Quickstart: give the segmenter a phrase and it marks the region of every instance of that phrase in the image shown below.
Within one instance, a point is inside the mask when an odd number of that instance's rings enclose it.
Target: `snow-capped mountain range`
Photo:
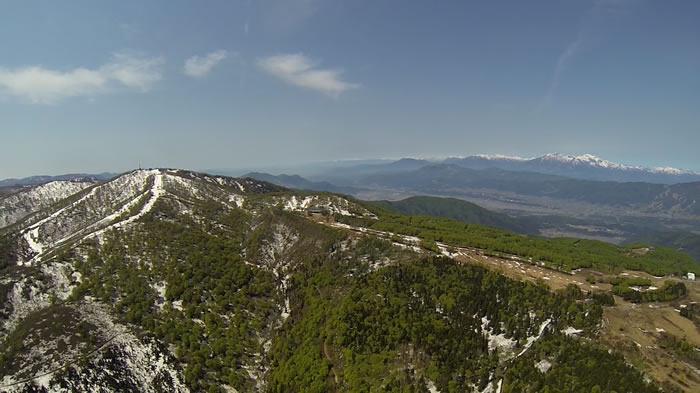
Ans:
[[[644,170],[655,173],[663,173],[676,175],[689,174],[700,175],[700,173],[688,170],[669,167],[662,167],[648,168],[640,166],[633,166],[617,163],[602,159],[592,154],[585,154],[577,156],[555,153],[549,153],[542,156],[533,158],[524,158],[516,156],[498,155],[481,155],[471,156],[492,160],[531,161],[538,160],[543,162],[546,161],[574,165],[585,165],[593,167],[632,170]]]
[[[550,153],[539,157],[528,158],[500,155],[478,155],[463,157],[452,157],[445,159],[443,163],[452,164],[473,169],[497,168],[507,170],[536,172],[548,174],[593,180],[660,183],[667,184],[700,181],[700,173],[688,170],[668,167],[662,167],[650,168],[621,164],[602,159],[594,155],[586,154],[576,156],[557,153]]]

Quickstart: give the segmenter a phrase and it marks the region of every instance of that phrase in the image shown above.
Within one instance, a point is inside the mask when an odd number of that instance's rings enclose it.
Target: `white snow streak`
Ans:
[[[551,322],[551,319],[547,319],[547,320],[543,322],[540,328],[539,332],[537,336],[529,337],[528,336],[527,342],[523,349],[519,354],[514,357],[517,358],[521,356],[527,352],[534,343],[536,341],[542,336],[544,332],[547,327]]]
[[[573,336],[578,335],[584,331],[582,330],[576,329],[572,327],[567,327],[566,329],[562,330],[563,334],[564,332],[566,336]]]
[[[34,228],[24,233],[24,238],[27,242],[32,250],[38,254],[41,254],[43,250],[43,246],[38,242],[39,236],[38,232],[40,228]]]

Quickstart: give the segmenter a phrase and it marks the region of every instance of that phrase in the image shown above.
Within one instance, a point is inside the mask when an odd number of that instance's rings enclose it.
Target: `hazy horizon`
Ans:
[[[590,153],[612,162],[649,167],[672,167],[700,171],[700,46],[700,2],[685,0],[671,3],[642,0],[608,0],[542,1],[535,7],[524,2],[463,1],[429,2],[315,0],[211,1],[206,5],[182,1],[123,2],[104,4],[89,2],[10,2],[0,17],[0,138],[5,148],[0,156],[0,179],[82,172],[120,172],[139,167],[174,167],[183,169],[289,167],[330,160],[501,154],[533,157],[552,152],[575,155]]]
[[[0,181],[11,179],[20,179],[33,176],[57,176],[71,174],[102,174],[107,173],[118,174],[141,168],[145,169],[152,168],[173,168],[207,173],[240,176],[249,172],[262,172],[274,175],[298,175],[307,176],[325,173],[327,169],[335,167],[345,167],[376,163],[387,163],[405,159],[414,159],[438,162],[448,158],[461,158],[480,154],[467,155],[422,156],[404,157],[353,158],[333,160],[300,162],[292,164],[249,166],[212,168],[203,167],[195,168],[163,166],[148,166],[138,165],[128,168],[97,170],[82,170],[63,172],[34,173],[26,176],[18,176],[0,177]],[[650,168],[661,168],[669,166],[652,166],[641,164],[608,160],[604,157],[597,157],[604,160],[634,167]],[[538,156],[526,157],[514,155],[512,156],[526,159],[538,158],[545,154],[557,153],[559,152],[550,152]],[[675,168],[693,171],[700,174],[700,172],[692,168]]]

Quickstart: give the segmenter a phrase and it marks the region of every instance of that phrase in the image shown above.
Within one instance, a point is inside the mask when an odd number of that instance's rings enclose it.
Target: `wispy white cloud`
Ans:
[[[583,19],[573,41],[568,44],[556,59],[553,72],[549,86],[541,103],[540,110],[552,105],[554,95],[561,82],[563,76],[575,57],[579,55],[588,47],[601,38],[604,34],[603,32],[605,23],[609,17],[618,15],[622,10],[634,4],[637,0],[596,0],[588,13]]]
[[[109,62],[95,69],[90,69],[81,67],[68,71],[60,71],[48,69],[40,66],[31,66],[13,69],[0,68],[0,95],[16,97],[33,104],[52,104],[69,97],[92,96],[122,89],[133,89],[141,91],[148,91],[154,83],[158,82],[162,77],[160,68],[164,60],[160,57],[145,57],[127,52],[115,52]]]
[[[318,69],[318,63],[311,60],[303,54],[286,54],[267,57],[258,61],[258,66],[265,71],[274,76],[288,83],[293,85],[318,91],[336,97],[345,91],[350,89],[359,88],[358,84],[346,82],[341,80],[342,70],[322,69]]]
[[[557,58],[554,68],[549,87],[545,95],[542,105],[543,107],[547,107],[551,105],[554,93],[560,83],[561,78],[571,61],[580,51],[586,41],[586,35],[583,30],[580,29],[575,40],[569,43]]]
[[[218,50],[202,57],[198,56],[193,56],[186,60],[184,66],[184,70],[185,74],[194,78],[200,78],[206,75],[215,66],[220,62],[230,56],[226,50]]]

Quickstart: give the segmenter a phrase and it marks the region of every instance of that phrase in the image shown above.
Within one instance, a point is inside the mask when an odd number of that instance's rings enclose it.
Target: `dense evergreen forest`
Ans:
[[[524,392],[537,391],[560,392],[582,391],[657,392],[656,388],[644,382],[641,374],[626,365],[623,358],[582,338],[571,338],[560,332],[565,327],[574,327],[590,333],[600,321],[603,309],[574,286],[553,295],[547,288],[513,280],[479,267],[458,264],[446,257],[430,257],[384,268],[346,282],[314,278],[297,303],[296,323],[284,326],[274,345],[270,391],[276,392],[322,392],[335,390],[339,383],[354,392],[376,391],[409,392],[426,392],[427,380],[442,392],[458,392],[482,389],[489,383],[503,379],[503,392]],[[337,268],[325,263],[320,267],[324,277]],[[552,368],[544,372],[535,366],[544,361]],[[500,338],[506,345],[493,345]],[[533,347],[525,351],[529,342]]]

